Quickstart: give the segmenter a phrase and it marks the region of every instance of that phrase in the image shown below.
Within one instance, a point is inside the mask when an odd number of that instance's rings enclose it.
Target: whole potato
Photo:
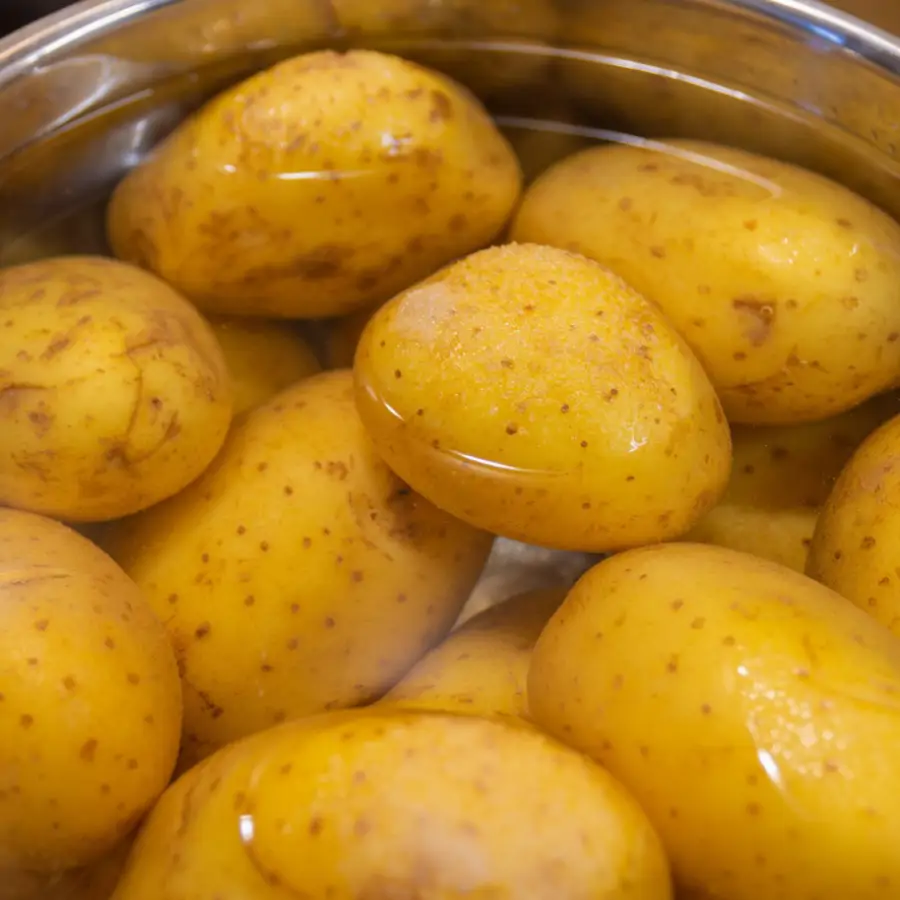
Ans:
[[[231,391],[223,355],[207,323],[185,300],[157,278],[120,262],[94,257],[62,257],[0,270],[0,413],[0,504],[74,521],[114,519],[135,512],[175,494],[203,471],[221,447],[231,420]]]
[[[345,314],[393,295],[448,261],[490,242],[505,224],[519,195],[521,176],[514,153],[477,100],[449,79],[396,57],[362,50],[341,54],[324,50],[286,61],[225,92],[178,129],[151,158],[125,178],[112,197],[108,217],[109,238],[117,256],[151,269],[188,295],[205,311],[274,317],[319,318]]]
[[[877,397],[854,409],[822,422],[782,426],[733,426],[734,459],[731,479],[722,500],[686,535],[685,540],[714,544],[754,554],[803,572],[819,513],[842,469],[860,443],[885,420],[900,411],[900,398],[894,393]]]
[[[220,896],[269,900],[298,897],[356,900],[383,898],[503,898],[507,900],[670,900],[668,868],[657,838],[639,807],[603,769],[531,728],[466,716],[388,711],[337,712],[284,725],[225,749],[169,789],[148,819],[114,900],[211,900]]]
[[[745,554],[704,545],[670,544],[628,552],[599,564],[578,583],[540,637],[533,655],[528,684],[530,711],[536,723],[599,761],[634,794],[662,836],[677,879],[703,896],[736,900],[873,900],[890,897],[900,880],[900,796],[895,748],[900,740],[900,642],[883,627],[832,592],[794,571]]]
[[[103,543],[140,586],[166,626],[180,662],[185,692],[185,752],[193,760],[228,742],[288,719],[334,708],[361,705],[382,695],[451,628],[484,565],[493,538],[452,519],[411,492],[377,457],[354,410],[352,375],[346,371],[314,375],[238,420],[214,465],[196,482],[173,499],[111,528]]]
[[[570,550],[605,551],[679,536],[715,503],[727,483],[731,457],[730,436],[716,396],[697,360],[655,307],[602,267],[578,255],[535,245],[512,245],[483,251],[454,264],[387,303],[374,315],[359,344],[355,366],[358,408],[379,452],[401,477],[441,509],[490,532],[532,544]]]
[[[658,146],[611,145],[589,149],[558,164],[528,191],[512,229],[512,239],[549,244],[580,252],[605,264],[661,307],[700,358],[717,390],[730,422],[785,423],[820,419],[837,414],[896,384],[900,367],[900,305],[894,301],[900,274],[900,226],[879,209],[840,185],[803,169],[743,151],[695,141],[677,140]]]
[[[29,513],[0,509],[0,884],[10,884],[27,875],[55,874],[94,862],[117,846],[166,787],[177,757],[181,724],[181,695],[175,659],[163,628],[135,585],[102,551],[63,525]]]
[[[213,316],[210,321],[217,339],[222,349],[231,380],[234,400],[234,414],[238,415],[261,404],[285,388],[320,371],[320,365],[312,348],[292,323],[245,318]]]
[[[380,701],[410,709],[424,709],[481,715],[500,715],[527,718],[526,678],[533,648],[543,628],[565,597],[566,591],[562,588],[539,590],[516,596],[478,614],[470,619],[427,655]]]

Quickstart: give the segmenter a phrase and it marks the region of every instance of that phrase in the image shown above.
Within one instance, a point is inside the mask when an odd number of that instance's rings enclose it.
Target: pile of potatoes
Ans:
[[[0,272],[0,900],[671,900],[878,900],[900,892],[900,403],[900,226],[866,201],[820,175],[734,149],[684,140],[587,146],[523,185],[541,142],[510,143],[476,99],[446,76],[384,53],[319,51],[286,61],[226,91],[185,122],[114,190],[106,217],[112,257],[47,257]],[[459,622],[498,537],[601,559],[572,588],[543,582]]]

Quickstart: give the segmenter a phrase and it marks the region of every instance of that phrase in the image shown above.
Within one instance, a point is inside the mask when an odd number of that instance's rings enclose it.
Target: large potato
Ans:
[[[24,512],[0,509],[0,884],[14,884],[26,875],[53,874],[97,861],[126,835],[166,787],[177,757],[181,722],[181,693],[175,659],[163,628],[133,582],[98,548],[61,524]]]
[[[223,355],[208,325],[186,301],[154,276],[115,261],[90,257],[63,257],[0,270],[0,422],[0,503],[73,521],[110,519],[133,513],[174,494],[200,474],[220,448],[231,420],[231,392]]]
[[[878,397],[854,409],[822,422],[783,426],[735,426],[732,430],[734,457],[731,479],[722,500],[686,535],[686,540],[714,544],[754,554],[803,572],[819,513],[844,466],[860,443],[885,420],[900,411],[900,398],[894,393]]]
[[[779,423],[820,419],[837,414],[894,385],[900,368],[900,306],[894,296],[900,276],[900,226],[878,209],[840,185],[805,170],[739,150],[679,139],[664,145],[665,152],[643,146],[610,145],[584,151],[559,164],[538,181],[526,195],[512,230],[513,239],[549,244],[581,252],[609,266],[643,294],[660,305],[703,362],[732,422]]]
[[[222,94],[176,131],[149,160],[126,177],[115,192],[109,210],[109,238],[117,255],[157,272],[208,311],[273,317],[316,318],[344,314],[393,295],[448,261],[488,243],[502,229],[518,197],[521,177],[514,154],[477,100],[447,78],[395,57],[361,50],[343,54],[322,51],[289,60]]]
[[[870,900],[891,897],[900,881],[900,789],[896,755],[900,734],[900,644],[887,630],[835,594],[790,569],[734,551],[700,545],[672,544],[625,553],[599,564],[578,583],[537,642],[528,681],[530,712],[537,723],[599,761],[635,795],[664,839],[677,879],[703,896],[733,900]]]
[[[411,492],[376,455],[354,411],[351,374],[346,371],[316,376],[296,385],[236,423],[221,454],[202,478],[172,500],[112,528],[103,543],[143,590],[166,626],[180,662],[185,692],[185,737],[187,757],[192,760],[227,742],[288,719],[328,709],[362,704],[383,694],[450,629],[484,565],[492,538],[450,518]]]
[[[227,897],[275,900],[291,897],[336,900],[498,898],[510,900],[670,900],[668,869],[659,842],[638,806],[602,768],[532,729],[468,716],[366,711],[334,713],[285,725],[225,749],[171,787],[149,819],[114,898],[118,900],[210,900]]]
[[[578,255],[533,245],[513,245],[483,251],[451,266],[387,303],[374,315],[361,340],[355,361],[359,410],[381,455],[404,480],[441,508],[485,530],[538,546],[591,551],[609,550],[679,536],[715,503],[726,484],[731,458],[729,432],[716,397],[700,365],[658,310],[601,266]]]

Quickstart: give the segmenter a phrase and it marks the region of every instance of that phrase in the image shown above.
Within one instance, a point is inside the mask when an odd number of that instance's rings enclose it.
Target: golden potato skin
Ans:
[[[164,622],[180,662],[185,692],[185,751],[192,760],[225,743],[288,719],[329,709],[363,704],[383,694],[452,627],[486,560],[493,538],[450,518],[411,492],[377,457],[354,410],[351,372],[314,375],[238,420],[216,462],[197,482],[168,502],[120,524],[104,537],[104,545],[139,585]]]
[[[509,245],[473,254],[390,301],[375,314],[360,341],[355,364],[358,409],[380,453],[399,476],[442,509],[487,531],[531,544],[568,550],[607,551],[682,535],[717,500],[726,483],[731,459],[730,437],[718,401],[700,365],[660,312],[607,270],[577,254],[533,245]]]
[[[454,258],[490,242],[505,224],[519,196],[521,177],[515,155],[477,100],[447,78],[395,57],[363,50],[341,54],[325,50],[286,61],[225,92],[178,129],[149,160],[123,179],[109,207],[108,232],[116,255],[155,271],[209,312],[292,318],[320,318],[345,314],[387,298]]]
[[[444,900],[480,897],[510,900],[670,900],[668,869],[657,838],[637,805],[608,774],[589,760],[530,728],[467,716],[389,711],[330,713],[285,725],[222,750],[171,787],[149,818],[114,900],[208,900],[225,895],[277,900],[289,896],[339,899],[425,897]]]
[[[155,277],[122,263],[97,257],[63,257],[0,270],[0,406],[0,504],[73,521],[107,520],[130,514],[171,496],[199,475],[219,450],[231,421],[231,392],[224,359],[208,325],[186,301]]]
[[[538,640],[528,680],[530,711],[536,723],[599,761],[635,795],[663,838],[677,880],[702,894],[734,900],[870,900],[893,897],[900,878],[900,810],[895,749],[900,738],[900,642],[883,627],[826,588],[784,567],[730,550],[691,544],[670,544],[623,553],[596,566],[578,583]]]
[[[854,409],[821,422],[782,426],[733,426],[732,431],[734,458],[731,479],[722,500],[684,537],[689,541],[715,544],[759,556],[803,572],[819,514],[845,464],[862,441],[889,417],[900,412],[900,396],[893,393],[877,397]]]
[[[779,424],[820,419],[835,415],[895,385],[900,367],[900,307],[894,297],[900,274],[900,226],[881,211],[843,187],[811,172],[743,151],[695,141],[674,140],[662,145],[666,152],[639,146],[611,145],[585,150],[554,167],[527,192],[512,229],[513,240],[551,244],[580,252],[609,266],[648,298],[658,303],[704,363],[731,422]]]
[[[95,862],[125,836],[166,787],[177,756],[181,723],[181,692],[174,656],[162,626],[134,584],[101,550],[63,525],[29,513],[0,509],[0,883],[13,882],[23,874],[51,874]]]
[[[528,718],[526,687],[527,674],[533,648],[542,630],[565,597],[565,589],[557,588],[531,591],[511,598],[476,615],[456,630],[426,656],[382,699],[381,703],[412,709],[425,709],[486,716],[493,715]]]
[[[214,316],[209,319],[222,350],[231,380],[234,400],[234,415],[238,415],[263,403],[285,388],[303,379],[319,372],[321,368],[313,349],[292,323],[245,318]]]

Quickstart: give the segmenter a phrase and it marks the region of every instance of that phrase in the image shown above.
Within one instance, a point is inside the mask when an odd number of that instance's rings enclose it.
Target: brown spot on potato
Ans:
[[[21,728],[28,730],[27,729],[31,728],[34,723],[34,718],[29,714],[24,714],[20,716],[19,723]]]
[[[308,833],[312,836],[317,836],[321,833],[324,826],[324,823],[321,817],[316,816],[311,819],[308,826]]]
[[[49,620],[45,619],[41,619],[34,623],[34,628],[39,631],[42,632],[46,631],[49,625]]]
[[[650,252],[653,257],[661,259],[666,257],[666,252],[665,248],[661,246],[656,245],[650,247]]]
[[[79,754],[80,759],[85,762],[90,763],[94,761],[96,752],[98,745],[98,741],[92,738],[85,742],[80,749]]]
[[[141,679],[139,675],[135,673],[128,673],[126,677],[129,684],[136,686],[136,685],[140,684]]]
[[[752,232],[756,230],[758,226],[757,220],[747,220],[743,222],[743,227],[747,230]]]
[[[211,626],[209,622],[203,622],[196,628],[194,633],[197,640],[201,640],[207,637],[211,631]]]
[[[762,346],[770,336],[776,317],[776,307],[774,302],[767,302],[751,295],[737,297],[732,300],[732,307],[740,317],[742,331],[753,346]]]
[[[430,122],[435,123],[450,121],[453,117],[453,107],[450,99],[447,94],[439,90],[431,90],[430,94],[431,104],[431,110],[429,116]]]

